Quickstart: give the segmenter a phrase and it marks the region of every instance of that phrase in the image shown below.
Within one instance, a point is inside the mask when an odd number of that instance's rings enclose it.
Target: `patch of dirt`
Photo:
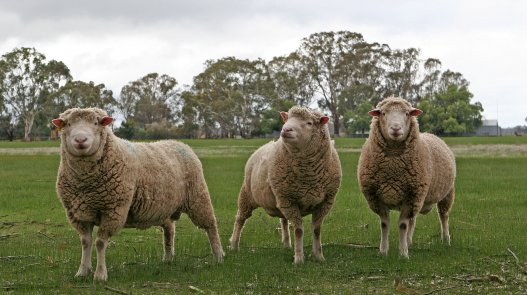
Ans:
[[[487,145],[456,145],[450,147],[456,155],[465,156],[510,156],[527,155],[527,145],[500,144],[489,144]]]
[[[55,154],[59,154],[60,150],[60,147],[39,147],[37,148],[0,148],[0,154],[3,155],[33,155],[42,154],[46,155]]]
[[[480,145],[453,145],[451,148],[456,156],[527,156],[527,145],[501,144],[482,144]],[[200,147],[194,148],[194,150],[198,156],[228,156],[244,154],[251,154],[258,147],[234,146],[224,146],[220,147]],[[60,150],[60,147],[41,147],[37,148],[0,148],[0,155],[37,155],[41,154],[46,155],[55,154],[59,154]],[[338,152],[354,152],[358,153],[362,150],[359,148],[338,148]]]

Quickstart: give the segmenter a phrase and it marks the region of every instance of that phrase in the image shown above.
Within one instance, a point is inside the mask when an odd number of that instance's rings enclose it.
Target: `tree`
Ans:
[[[382,57],[386,55],[387,46],[375,43],[371,44],[365,42],[361,34],[344,31],[337,32],[324,32],[313,34],[303,39],[297,54],[303,57],[308,75],[315,83],[320,96],[318,103],[321,108],[329,110],[333,119],[335,133],[338,137],[341,123],[340,119],[346,110],[341,109],[342,104],[338,101],[342,91],[348,87],[359,84],[366,84],[375,88],[381,83],[383,70],[381,65]]]
[[[440,135],[448,134],[455,135],[475,132],[481,125],[483,107],[478,101],[471,105],[470,100],[472,95],[466,86],[459,87],[458,85],[452,84],[443,92],[437,93],[432,97],[423,99],[418,107],[425,112],[419,118],[421,130],[428,131]]]
[[[385,80],[385,86],[386,90],[383,96],[395,96],[402,97],[414,104],[418,102],[418,96],[419,84],[418,77],[420,66],[420,62],[419,58],[420,50],[413,48],[391,51],[388,58],[386,59],[388,68]]]
[[[365,131],[369,129],[371,118],[368,113],[376,104],[380,99],[373,87],[367,85],[361,84],[359,85],[354,85],[343,90],[340,95],[339,102],[341,104],[340,109],[345,110],[344,116],[344,125],[349,133],[354,133],[360,132],[360,133],[365,135]]]
[[[69,108],[74,107],[84,108],[95,107],[105,110],[111,115],[112,114],[117,103],[113,96],[113,92],[106,88],[104,84],[95,85],[95,83],[91,81],[88,83],[81,81],[68,81],[65,85],[60,88],[57,92],[49,96],[48,109],[50,115],[55,116]]]
[[[177,88],[177,79],[164,74],[151,73],[135,81],[130,82],[122,88],[118,104],[118,108],[124,116],[125,121],[133,118],[134,122],[140,127],[156,122],[160,122],[164,120],[168,122],[178,122],[181,112],[182,102],[179,91]]]
[[[317,86],[314,80],[310,78],[305,66],[306,63],[298,53],[294,52],[286,56],[278,57],[273,58],[268,64],[269,72],[270,77],[274,83],[274,92],[275,90],[277,100],[286,100],[292,102],[289,104],[308,107],[314,102],[314,97]]]
[[[221,137],[231,137],[238,135],[245,137],[250,136],[260,122],[262,111],[272,106],[273,102],[273,85],[271,81],[264,61],[260,59],[254,61],[237,59],[232,56],[218,60],[210,60],[206,62],[206,69],[194,78],[195,109],[207,136],[211,136],[210,131],[219,126]]]
[[[367,129],[368,131],[370,126],[371,120],[371,116],[367,113],[373,108],[372,105],[369,101],[363,101],[358,107],[355,111],[348,111],[344,116],[344,122],[345,126],[350,134],[361,133],[359,134],[365,135]]]
[[[21,47],[3,55],[0,61],[0,93],[9,112],[12,113],[15,121],[20,120],[24,121],[24,140],[29,141],[31,132],[35,118],[44,108],[49,95],[55,92],[68,81],[71,80],[69,69],[61,62],[53,60],[46,62],[46,58],[43,54],[38,52],[33,48],[27,48]]]

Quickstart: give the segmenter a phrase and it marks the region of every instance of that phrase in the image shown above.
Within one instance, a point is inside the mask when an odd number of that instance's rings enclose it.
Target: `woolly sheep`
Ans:
[[[294,263],[299,264],[304,262],[303,245],[303,239],[304,231],[302,217],[312,213],[313,247],[312,251],[316,260],[324,261],[320,236],[322,222],[332,207],[341,182],[341,168],[338,155],[330,140],[327,124],[329,118],[318,112],[306,108],[294,107],[287,112],[281,112],[281,116],[285,124],[282,129],[280,138],[275,142],[271,142],[261,147],[253,153],[246,164],[244,181],[239,194],[237,215],[230,243],[231,249],[238,249],[240,236],[244,224],[256,208],[261,207],[271,216],[281,218],[282,242],[285,247],[291,247],[291,243],[288,222],[293,224],[295,236],[295,248]]]
[[[125,227],[145,228],[158,225],[162,227],[164,255],[162,260],[171,261],[174,255],[174,221],[178,220],[182,212],[186,213],[193,223],[207,232],[214,258],[222,263],[224,254],[220,241],[213,209],[200,162],[188,145],[175,141],[162,141],[154,143],[133,143],[116,137],[108,126],[114,120],[102,110],[95,108],[80,109],[74,108],[66,111],[52,121],[61,131],[61,158],[56,186],[58,195],[64,207],[70,223],[79,232],[82,248],[82,256],[80,265],[76,276],[87,276],[91,270],[91,258],[92,232],[94,225],[99,227],[95,244],[97,255],[97,265],[94,275],[95,280],[107,280],[105,254],[109,238]]]
[[[416,117],[423,112],[419,109],[413,108],[409,102],[401,98],[390,97],[380,102],[377,107],[369,112],[372,117],[369,137],[363,146],[358,165],[358,179],[360,188],[366,199],[371,210],[380,216],[381,233],[380,252],[387,256],[389,245],[388,239],[389,229],[389,210],[396,210],[401,211],[398,223],[399,233],[399,250],[401,256],[408,258],[408,246],[411,245],[417,213],[427,214],[436,203],[441,224],[443,241],[450,245],[450,238],[448,222],[449,215],[454,199],[454,184],[456,173],[456,167],[453,153],[443,141],[434,135],[426,133],[420,133]]]

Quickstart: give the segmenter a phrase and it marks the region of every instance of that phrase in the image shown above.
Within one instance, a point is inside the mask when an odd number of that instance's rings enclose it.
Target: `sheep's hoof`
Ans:
[[[239,250],[239,246],[234,244],[232,244],[228,246],[228,249],[232,251],[237,251]]]
[[[218,256],[220,257],[215,257],[214,262],[214,263],[219,264],[223,263],[224,261],[224,256]]]
[[[314,259],[319,262],[325,262],[326,260],[323,255],[317,255],[313,254]]]
[[[409,259],[409,255],[407,250],[405,251],[401,251],[400,253],[400,257],[405,259]]]
[[[230,251],[231,250],[234,251],[238,251],[239,249],[239,241],[237,242],[231,239],[230,238],[229,243],[230,243],[228,247]]]
[[[302,256],[297,256],[295,255],[294,259],[294,263],[293,264],[295,265],[299,265],[304,263],[304,257]]]
[[[446,236],[442,237],[442,242],[448,245],[449,246],[451,245],[451,241],[450,236]]]
[[[99,271],[96,270],[95,274],[94,272],[94,280],[99,281],[107,281],[108,278],[107,271]]]
[[[162,261],[165,263],[171,263],[173,260],[173,256],[165,256]]]
[[[80,267],[78,271],[75,275],[76,278],[80,277],[84,277],[90,274],[91,272],[91,268],[86,268]]]

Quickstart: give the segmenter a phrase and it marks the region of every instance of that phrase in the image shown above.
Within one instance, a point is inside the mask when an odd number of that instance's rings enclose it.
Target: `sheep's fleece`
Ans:
[[[303,228],[302,217],[312,213],[313,245],[313,257],[318,260],[324,260],[320,238],[320,229],[324,218],[330,210],[333,204],[341,182],[341,167],[338,155],[331,141],[327,124],[329,118],[321,113],[306,108],[294,107],[287,112],[281,112],[282,118],[285,123],[282,129],[281,136],[276,142],[271,142],[261,147],[253,153],[246,164],[244,181],[240,191],[238,202],[238,210],[233,232],[230,240],[231,248],[238,249],[240,236],[244,223],[256,208],[261,207],[270,215],[281,218],[282,234],[282,243],[287,247],[291,247],[288,221],[292,223],[295,231],[295,251],[294,262],[298,264],[304,262],[303,245]]]
[[[61,131],[61,157],[56,187],[70,223],[79,232],[82,248],[81,264],[76,276],[87,276],[91,270],[92,231],[94,226],[99,227],[95,244],[97,251],[97,265],[93,279],[107,280],[105,253],[109,238],[124,227],[146,228],[158,225],[163,229],[164,261],[173,259],[174,221],[179,219],[181,213],[186,213],[193,223],[207,232],[215,260],[222,262],[224,256],[220,241],[213,209],[199,159],[187,145],[176,141],[162,141],[154,143],[133,143],[116,137],[108,126],[113,120],[105,111],[95,108],[74,108],[66,111],[52,121]]]
[[[370,131],[369,137],[363,146],[358,165],[358,179],[360,188],[366,199],[371,210],[380,216],[381,234],[380,252],[386,255],[388,251],[389,210],[400,210],[400,217],[398,222],[399,234],[399,250],[401,256],[408,258],[408,247],[412,242],[415,220],[418,213],[426,214],[430,211],[433,205],[437,204],[438,212],[442,228],[442,238],[446,243],[450,243],[450,237],[448,225],[448,215],[454,200],[454,185],[456,170],[454,155],[447,145],[439,138],[431,134],[419,132],[419,128],[416,118],[422,111],[412,107],[410,103],[404,99],[391,97],[380,102],[377,107],[368,113],[373,116]]]

